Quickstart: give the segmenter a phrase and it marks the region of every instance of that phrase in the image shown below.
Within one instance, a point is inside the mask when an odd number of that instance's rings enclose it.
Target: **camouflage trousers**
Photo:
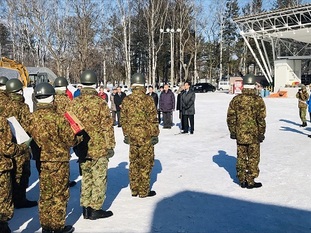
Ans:
[[[10,171],[0,172],[0,221],[4,221],[4,222],[9,220],[13,217],[14,205],[13,207],[12,196],[12,190],[11,175]]]
[[[84,207],[90,207],[96,210],[101,209],[105,199],[106,198],[107,180],[108,159],[106,157],[102,157],[96,160],[87,160],[81,164],[82,177],[81,184],[81,190],[80,205]]]
[[[237,162],[236,164],[237,176],[240,182],[241,183],[245,181],[250,185],[254,184],[254,179],[258,177],[259,173],[259,169],[258,167],[260,159],[260,145],[261,144],[258,143],[254,144],[246,145],[238,144],[237,147]]]
[[[138,195],[142,197],[147,196],[150,190],[150,177],[153,165],[154,165],[154,146],[149,142],[145,144],[138,146],[130,145],[130,149],[129,162],[130,160],[129,170],[130,188],[133,195]]]
[[[306,122],[306,116],[307,108],[299,108],[299,112],[300,118],[302,122],[302,123]]]
[[[13,202],[16,203],[22,201],[26,199],[26,190],[29,184],[29,178],[31,174],[30,167],[30,155],[28,151],[27,153],[13,158],[13,169],[11,174],[12,178],[12,194]]]
[[[67,204],[69,197],[69,190],[68,186],[69,178],[69,162],[47,162],[41,161],[40,186],[39,212],[40,219],[40,223],[43,228],[55,230],[63,228],[65,225],[65,221]]]

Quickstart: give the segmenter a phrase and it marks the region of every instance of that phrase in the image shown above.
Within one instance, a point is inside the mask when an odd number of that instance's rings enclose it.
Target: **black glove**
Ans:
[[[130,144],[128,136],[125,136],[124,139],[123,143],[124,142],[126,144]]]
[[[151,139],[151,143],[152,145],[156,145],[159,141],[158,136],[152,136]]]
[[[107,152],[107,158],[110,158],[114,156],[114,150],[112,149],[108,149]]]
[[[232,133],[231,135],[230,133],[230,138],[233,139],[237,139],[236,136],[236,134]]]
[[[261,135],[258,135],[258,140],[260,143],[264,141],[265,137],[263,134],[259,134]]]

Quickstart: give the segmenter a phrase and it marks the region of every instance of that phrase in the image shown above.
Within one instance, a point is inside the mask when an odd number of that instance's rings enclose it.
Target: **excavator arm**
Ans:
[[[2,57],[0,60],[0,67],[14,70],[18,71],[20,75],[19,79],[20,79],[24,86],[26,88],[30,81],[28,72],[25,66],[20,63],[17,62],[13,60],[9,59],[5,57]]]

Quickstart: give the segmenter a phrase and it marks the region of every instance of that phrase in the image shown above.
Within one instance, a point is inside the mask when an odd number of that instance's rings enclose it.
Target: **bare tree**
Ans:
[[[130,83],[131,71],[131,22],[132,8],[132,4],[131,0],[117,0],[117,3],[123,31],[123,45],[125,61],[125,72],[126,76],[125,83],[128,84]]]
[[[144,15],[146,19],[147,24],[148,36],[148,45],[149,45],[148,49],[149,53],[148,62],[148,82],[155,85],[156,81],[157,57],[163,43],[163,38],[164,34],[160,33],[160,29],[163,29],[166,22],[167,14],[169,5],[167,0],[140,0],[144,6]],[[156,35],[158,36],[156,41]]]

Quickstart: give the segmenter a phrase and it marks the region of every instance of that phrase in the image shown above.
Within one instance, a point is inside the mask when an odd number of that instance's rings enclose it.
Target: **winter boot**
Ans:
[[[89,218],[91,214],[92,208],[90,207],[83,207],[83,215],[84,219],[89,219]]]
[[[8,225],[8,222],[4,221],[0,221],[0,232],[3,233],[11,233],[11,231]]]
[[[70,225],[66,225],[65,227],[61,229],[55,230],[48,228],[44,228],[43,226],[42,230],[42,233],[70,233],[74,232],[75,228]]]
[[[246,188],[248,185],[246,181],[240,183],[241,188]]]
[[[101,218],[107,218],[113,215],[113,212],[111,211],[105,211],[101,209],[99,210],[95,210],[90,207],[88,208],[90,208],[90,212],[89,219],[91,220],[95,220]]]
[[[140,198],[151,197],[156,195],[156,192],[154,191],[148,191],[150,192],[146,195],[148,196],[143,196],[139,195]]]
[[[306,121],[305,123],[304,121],[301,126],[300,124],[300,127],[306,127],[307,125]]]
[[[25,208],[30,208],[34,207],[38,205],[37,201],[30,201],[26,199],[20,201],[16,201],[14,204],[14,206],[16,209]]]
[[[247,189],[259,188],[262,187],[262,183],[258,182],[259,183],[255,182],[253,184],[249,185],[246,186]]]
[[[54,233],[70,233],[74,232],[75,228],[74,227],[70,225],[66,225],[63,229],[59,230],[55,230]]]

